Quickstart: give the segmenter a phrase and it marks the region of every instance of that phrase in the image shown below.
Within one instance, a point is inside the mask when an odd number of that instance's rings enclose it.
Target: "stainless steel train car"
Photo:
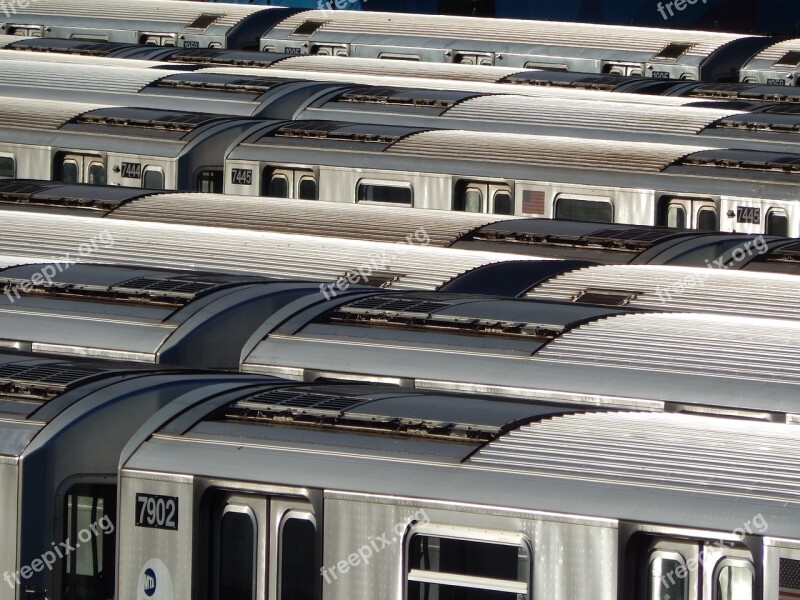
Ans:
[[[106,186],[74,185],[38,181],[0,180],[0,210],[7,210],[147,222],[271,232],[389,243],[407,242],[409,233],[424,230],[428,246],[578,260],[601,264],[642,264],[704,267],[713,261],[724,259],[720,265],[733,270],[758,268],[762,263],[755,259],[772,256],[780,247],[797,243],[795,239],[747,234],[726,234],[680,229],[644,227],[532,218],[518,218],[421,209],[400,212],[390,207],[287,199],[205,194],[185,194]],[[795,273],[796,260],[785,259],[769,263],[775,268]],[[754,243],[759,247],[753,254]]]
[[[19,177],[59,180],[65,182],[121,185],[154,189],[196,189],[206,191],[222,191],[220,174],[224,148],[255,123],[246,119],[168,109],[151,110],[69,102],[3,97],[0,118],[0,178]],[[129,86],[146,85],[150,78],[147,70],[124,70]]]
[[[4,580],[0,588],[0,600],[35,598],[100,600],[114,596],[117,537],[121,524],[117,519],[117,477],[119,457],[126,442],[158,409],[191,390],[203,388],[209,391],[220,385],[226,390],[270,380],[208,371],[153,369],[146,365],[110,364],[72,359],[36,357],[6,350],[0,353],[0,414],[0,509],[4,516],[1,527],[3,543],[0,565]]]
[[[219,4],[212,6],[202,2],[151,0],[143,0],[133,3],[116,0],[37,0],[33,2],[8,2],[4,16],[0,16],[0,29],[4,34],[48,38],[60,38],[96,42],[118,42],[122,43],[195,48],[223,48],[258,49],[260,35],[275,23],[294,12],[290,9],[236,4]]]
[[[379,386],[372,393],[355,384],[317,388],[256,387],[227,394],[188,393],[180,410],[167,407],[125,448],[120,475],[121,544],[117,599],[232,598],[315,600],[489,599],[493,600],[663,598],[686,600],[780,599],[795,593],[800,556],[795,464],[797,460],[796,425],[685,414],[554,408],[550,405],[461,399],[393,392]],[[142,507],[151,498],[175,503],[181,518],[173,527],[135,525],[149,518]]]
[[[185,271],[109,265],[74,264],[71,254],[67,253],[52,262],[22,265],[0,269],[1,304],[0,319],[4,347],[45,354],[201,368],[237,368],[242,346],[267,317],[290,301],[319,291],[319,284],[197,271]],[[86,240],[74,253],[86,260],[96,248],[115,245],[113,234],[108,232]]]
[[[796,321],[766,318],[779,312],[766,310],[761,318],[685,313],[664,313],[619,306],[556,302],[535,304],[528,300],[500,299],[458,294],[452,296],[411,292],[386,294],[378,291],[349,293],[332,299],[290,304],[256,333],[243,351],[241,369],[245,372],[279,376],[298,381],[334,380],[390,383],[431,390],[489,394],[521,398],[544,397],[561,402],[661,409],[681,396],[683,406],[710,405],[704,390],[713,388],[719,395],[712,403],[721,410],[760,412],[762,416],[788,408],[778,393],[767,398],[755,390],[761,382],[780,383],[794,389],[800,381],[793,362],[800,326]],[[728,308],[734,314],[739,296],[734,294]],[[584,299],[589,303],[596,292],[591,289]],[[713,359],[724,348],[724,360]]]
[[[793,39],[778,42],[763,49],[750,59],[741,69],[741,81],[751,83],[793,87],[798,85],[798,79],[800,64],[800,40]]]
[[[178,106],[190,106],[193,111],[274,119],[325,120],[487,131],[685,145],[692,145],[792,153],[797,149],[800,115],[753,113],[729,108],[669,106],[600,101],[596,98],[575,99],[539,97],[389,86],[378,80],[371,85],[316,81],[312,75],[293,77],[237,74],[233,72],[148,70],[144,73],[97,65],[71,65],[0,60],[0,94],[16,97],[83,102],[170,110]],[[88,80],[93,81],[92,90],[85,89]]]

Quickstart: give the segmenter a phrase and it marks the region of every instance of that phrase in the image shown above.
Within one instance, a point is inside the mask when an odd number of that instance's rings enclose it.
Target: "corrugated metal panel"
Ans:
[[[70,253],[72,258],[87,262],[216,271],[230,273],[265,275],[278,278],[332,281],[350,271],[377,263],[379,272],[391,272],[398,279],[388,285],[393,289],[433,290],[452,278],[479,266],[503,261],[524,259],[519,256],[397,244],[326,239],[304,236],[174,225],[47,215],[30,215],[8,211],[0,222],[0,256],[47,260]],[[97,249],[82,258],[78,256],[78,247],[93,240],[108,239],[109,234],[113,239],[113,246],[97,242]]]
[[[800,454],[796,426],[687,415],[655,413],[593,413],[552,418],[528,425],[502,436],[475,454],[466,464],[530,476],[601,482],[606,485],[688,492],[772,501],[795,504],[800,503],[800,488],[797,477]]]
[[[0,127],[17,127],[27,129],[57,129],[74,117],[89,111],[106,107],[101,105],[20,98],[0,97]]]
[[[143,69],[147,69],[156,67],[161,68],[172,67],[171,63],[156,61],[148,61],[136,60],[134,65],[132,59],[87,56],[75,54],[62,54],[55,52],[40,52],[21,49],[23,50],[0,50],[0,60],[23,61],[30,63],[61,63],[110,67],[117,67]]]
[[[187,25],[204,13],[225,15],[213,24],[219,26],[234,26],[245,17],[266,8],[261,7],[231,4],[220,5],[186,1],[140,0],[129,2],[114,0],[36,0],[29,3],[24,7],[20,4],[15,5],[15,13],[22,16],[29,15],[39,15],[117,20],[136,20]]]
[[[648,104],[667,106],[682,106],[697,102],[696,98],[667,97],[597,91],[576,90],[552,87],[488,83],[442,79],[434,79],[425,76],[424,71],[415,75],[413,70],[406,73],[405,68],[398,70],[397,65],[403,67],[414,64],[418,67],[429,63],[409,63],[404,61],[371,59],[381,65],[383,73],[380,82],[376,82],[375,76],[356,73],[349,73],[347,64],[358,59],[332,58],[342,66],[339,70],[309,71],[304,74],[308,77],[319,81],[344,82],[360,84],[405,87],[411,85],[433,89],[520,95],[535,97],[568,98],[574,99],[578,95],[594,100],[620,103]],[[218,67],[200,70],[205,72],[231,74],[242,76],[250,75],[255,76],[264,75],[265,69]],[[282,60],[274,67],[269,67],[268,76],[298,79],[297,71],[279,68],[287,62]],[[460,67],[463,65],[441,65],[444,66]],[[410,77],[416,78],[412,82],[408,81]]]
[[[520,70],[498,67],[452,64],[429,63],[408,61],[393,61],[400,64],[391,64],[390,74],[394,76],[427,77],[425,78],[496,83],[504,77],[516,74]],[[382,76],[387,74],[387,61],[372,59],[348,58],[344,65],[339,57],[323,56],[299,56],[280,61],[275,68],[303,71],[345,72],[365,75]]]
[[[509,164],[606,169],[617,171],[659,172],[684,156],[697,152],[699,147],[674,146],[663,144],[651,144],[545,136],[479,133],[462,131],[431,131],[412,135],[396,142],[383,152],[409,156],[439,158],[454,158],[465,160],[501,162]]]
[[[92,91],[103,92],[136,93],[152,82],[176,72],[131,68],[130,63],[128,68],[75,65],[65,68],[63,64],[55,63],[26,62],[21,56],[19,61],[0,60],[0,80],[4,85],[35,86],[51,90],[85,90],[90,87]]]
[[[787,53],[791,51],[800,51],[800,39],[791,39],[769,46],[754,56],[750,61],[764,60],[768,60],[774,63],[781,58]]]
[[[513,44],[550,45],[554,46],[639,51],[655,54],[671,43],[694,45],[686,54],[696,56],[706,56],[724,44],[744,36],[733,34],[573,23],[500,19],[480,19],[460,17],[348,11],[310,11],[297,14],[284,20],[279,27],[295,29],[307,20],[319,20],[326,23],[318,31],[359,35],[387,35],[483,41]]]
[[[473,215],[431,210],[409,209],[362,205],[269,198],[253,198],[224,195],[190,194],[164,194],[131,201],[110,213],[109,218],[217,227],[309,235],[331,238],[344,238],[393,243],[405,241],[407,237],[419,231],[422,238],[422,228],[433,246],[448,246],[466,233],[505,218],[488,215]]]
[[[800,278],[787,275],[674,267],[627,265],[589,267],[577,270],[556,277],[538,286],[528,294],[527,298],[572,301],[587,290],[631,292],[635,295],[625,306],[656,309],[800,320]]]
[[[0,35],[0,48],[3,48],[13,43],[29,39],[32,39],[27,36]]]
[[[577,328],[549,344],[537,355],[538,359],[578,365],[604,366],[631,369],[655,370],[660,372],[776,382],[800,383],[800,324],[778,320],[696,314],[673,313],[628,315],[601,320]]]
[[[716,121],[740,113],[739,111],[728,111],[700,108],[683,107],[667,111],[666,107],[563,99],[556,100],[534,99],[517,96],[484,96],[460,102],[444,113],[444,117],[483,121],[503,121],[531,125],[576,126],[627,131],[684,134],[697,134]]]

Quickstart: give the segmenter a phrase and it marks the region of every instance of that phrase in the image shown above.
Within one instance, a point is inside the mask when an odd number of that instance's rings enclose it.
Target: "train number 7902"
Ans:
[[[163,529],[174,530],[178,529],[178,497],[165,496],[137,493],[136,498],[136,526]]]

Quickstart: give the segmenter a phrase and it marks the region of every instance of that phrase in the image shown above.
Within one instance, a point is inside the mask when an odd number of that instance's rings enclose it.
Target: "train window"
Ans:
[[[527,545],[520,543],[499,543],[414,534],[409,541],[407,583],[409,600],[426,600],[430,598],[447,598],[451,600],[521,600],[529,598],[531,559]]]
[[[770,210],[767,216],[766,233],[779,236],[788,237],[789,224],[787,214],[781,210]]]
[[[91,162],[88,168],[88,178],[87,180],[90,185],[106,185],[106,170],[104,165],[99,162]]]
[[[62,162],[61,169],[61,181],[64,183],[80,183],[80,168],[77,161],[71,159],[67,159]]]
[[[31,37],[35,37],[39,38],[43,37],[42,27],[38,26],[30,26],[24,27],[10,27],[8,31],[8,35],[13,35]]]
[[[62,573],[62,596],[78,598],[85,600],[104,600],[113,596],[114,590],[114,560],[115,544],[114,540],[116,496],[114,485],[81,485],[73,486],[66,494],[64,507],[65,539],[80,541],[80,545],[75,544],[75,550],[64,558]]]
[[[314,600],[315,594],[315,584],[318,578],[318,572],[316,560],[316,527],[312,516],[307,513],[289,512],[281,524],[280,535],[279,599],[284,600]]]
[[[151,46],[165,46],[174,47],[176,43],[174,35],[153,35],[145,34],[140,37],[140,44]]]
[[[603,66],[603,73],[605,74],[627,76],[642,76],[643,68],[641,65],[631,65],[612,63],[608,63]]]
[[[102,42],[108,42],[110,38],[106,35],[80,34],[74,34],[70,36],[71,40],[83,41]]]
[[[693,44],[675,43],[670,43],[658,53],[653,56],[653,59],[675,60],[690,50],[694,46]]]
[[[308,20],[310,21],[305,21],[295,29],[292,33],[292,35],[298,35],[309,36],[314,33],[327,23],[324,21],[318,21]]]
[[[506,191],[499,191],[495,193],[493,200],[493,214],[508,215],[514,215],[514,201],[510,192]]]
[[[279,173],[274,173],[269,180],[266,196],[276,198],[290,198],[290,191],[289,180],[286,175]]]
[[[315,178],[308,176],[301,176],[298,187],[298,198],[304,200],[318,200],[318,186]]]
[[[686,211],[684,207],[680,205],[669,205],[667,212],[667,221],[666,225],[669,227],[678,228],[686,228],[687,225],[686,220]]]
[[[752,600],[754,596],[754,567],[749,561],[738,559],[725,558],[716,565],[714,574],[715,588],[715,595],[714,600]]]
[[[328,56],[349,57],[349,50],[347,46],[316,45],[313,45],[310,50],[309,54],[324,56]]]
[[[378,57],[380,59],[399,60],[416,62],[420,62],[421,60],[420,56],[411,54],[385,53],[380,53]]]
[[[563,72],[567,72],[569,69],[566,64],[555,64],[536,62],[531,62],[529,61],[525,63],[524,68],[528,69],[532,69],[548,71]]]
[[[225,507],[219,525],[219,535],[217,548],[218,556],[216,565],[217,571],[217,599],[222,600],[254,600],[256,592],[257,520],[250,507],[230,505]]]
[[[0,179],[14,178],[16,173],[15,170],[15,161],[14,157],[8,156],[0,156]]]
[[[492,66],[494,62],[492,54],[472,53],[456,53],[452,62],[459,64],[480,65]]]
[[[186,29],[194,29],[205,30],[225,15],[216,13],[203,13],[188,25],[187,24]]]
[[[561,196],[556,199],[555,208],[555,218],[558,219],[578,221],[586,221],[608,223],[613,223],[613,203],[609,200],[595,200],[566,197]]]
[[[473,187],[468,187],[463,193],[458,195],[455,201],[454,210],[464,212],[479,213],[483,212],[483,194],[480,189],[477,189]]]
[[[413,205],[413,190],[409,184],[401,183],[360,181],[357,187],[357,202],[375,202],[411,206]]]
[[[142,183],[142,187],[149,189],[161,190],[165,188],[164,174],[160,168],[146,167],[143,174]]]
[[[718,225],[717,212],[715,208],[707,207],[699,208],[697,222],[697,229],[704,231],[718,231]]]
[[[800,65],[800,52],[796,51],[789,51],[776,61],[772,66],[776,66],[789,67],[794,68]]]
[[[217,168],[212,170],[205,170],[200,172],[197,177],[196,191],[203,193],[223,193],[223,172]]]
[[[680,552],[657,550],[651,554],[648,571],[648,585],[647,600],[688,600],[688,577],[679,577],[679,574],[686,571],[686,562]]]

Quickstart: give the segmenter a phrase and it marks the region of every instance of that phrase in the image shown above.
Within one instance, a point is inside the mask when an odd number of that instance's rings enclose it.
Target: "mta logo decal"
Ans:
[[[156,577],[154,570],[150,568],[145,570],[144,577],[144,592],[148,597],[152,597],[154,595],[157,586]]]

